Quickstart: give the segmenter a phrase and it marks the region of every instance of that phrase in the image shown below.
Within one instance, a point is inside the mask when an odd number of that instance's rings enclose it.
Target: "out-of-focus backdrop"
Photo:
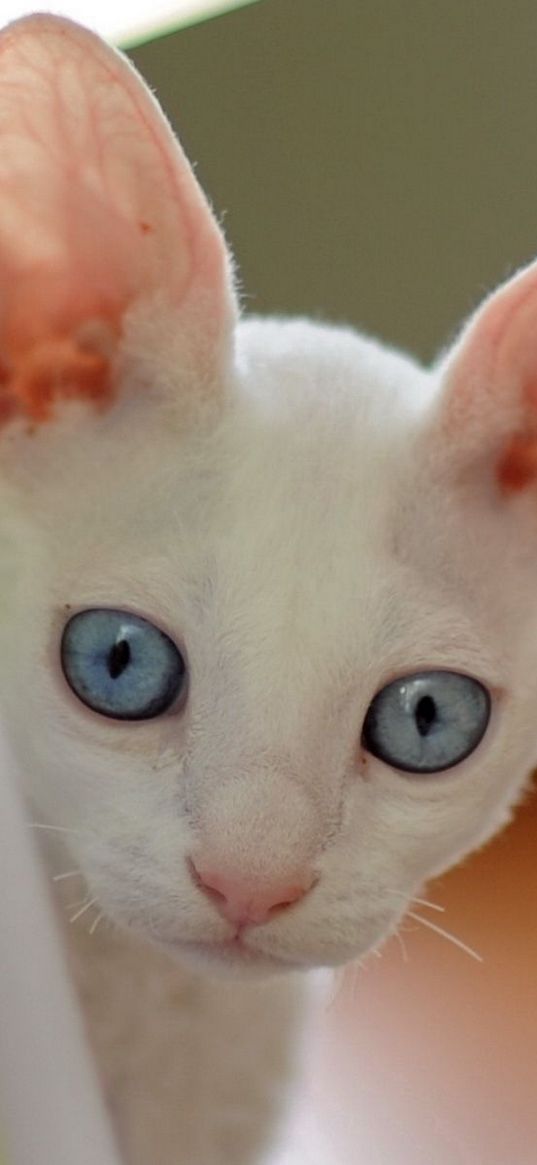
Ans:
[[[138,47],[130,54],[157,91],[225,222],[237,256],[252,309],[316,313],[338,320],[349,320],[429,359],[486,289],[537,252],[537,6],[528,0],[453,3],[449,0],[329,0],[261,0],[249,6]]]
[[[448,340],[461,319],[495,283],[537,253],[537,6],[529,0],[487,3],[416,0],[260,0],[250,6],[135,48],[131,55],[162,101],[224,223],[237,257],[249,310],[306,313],[355,324],[429,360]],[[534,1081],[537,1053],[537,808],[531,798],[509,830],[485,851],[429,889],[430,899],[447,907],[444,914],[416,905],[418,912],[478,949],[485,959],[481,965],[437,935],[410,921],[403,934],[406,953],[393,941],[381,959],[371,958],[362,973],[351,974],[322,1025],[322,1054],[313,1066],[313,1089],[329,1151],[344,1165],[531,1165],[537,1161],[537,1110]]]

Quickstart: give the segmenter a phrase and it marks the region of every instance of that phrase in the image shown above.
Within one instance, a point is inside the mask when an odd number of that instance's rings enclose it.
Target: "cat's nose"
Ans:
[[[190,858],[189,865],[191,874],[195,882],[212,900],[222,915],[236,925],[259,925],[266,922],[278,912],[301,900],[314,884],[315,879],[312,871],[301,871],[288,878],[265,880],[261,884],[255,885],[245,876],[217,871],[197,860]]]

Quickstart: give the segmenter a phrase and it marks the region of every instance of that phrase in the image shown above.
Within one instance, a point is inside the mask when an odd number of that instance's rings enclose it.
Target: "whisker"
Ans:
[[[81,907],[74,915],[69,918],[69,922],[73,923],[79,918],[97,902],[97,898],[93,898],[88,901],[84,904]]]
[[[445,912],[446,908],[445,906],[441,905],[419,897],[412,897],[410,901],[439,912]]]
[[[360,959],[358,959],[353,961],[350,967],[351,977],[350,983],[351,995],[351,1000],[354,1005],[358,991],[360,972],[366,970],[366,964]]]
[[[75,869],[77,870],[72,870],[62,873],[54,875],[52,879],[53,882],[58,882],[71,877],[76,876],[84,876],[81,870]]]
[[[92,935],[94,934],[100,922],[104,916],[104,912],[100,912],[92,924],[88,931],[89,934]]]
[[[335,968],[333,978],[333,988],[327,1000],[326,1007],[327,1010],[336,1009],[340,1006],[340,999],[344,999],[349,992],[353,1003],[356,997],[360,973],[367,970],[366,966],[361,958],[356,958],[349,963],[342,967]]]
[[[426,919],[412,911],[407,911],[409,917],[448,940],[476,960],[483,963],[483,957],[472,948],[448,931],[427,919]]]
[[[409,958],[407,948],[399,929],[394,931],[394,936],[397,940],[399,944],[402,954],[402,958],[404,963],[409,963]]]
[[[57,825],[51,825],[39,822],[27,822],[28,827],[33,828],[69,833],[78,833],[81,831],[74,828]]]
[[[331,990],[327,996],[326,1005],[326,1010],[330,1010],[336,1005],[343,990],[345,981],[345,975],[347,968],[338,967],[334,969],[331,984]]]
[[[359,969],[354,966],[348,982],[348,986],[350,989],[351,1002],[353,1006],[356,1001],[358,989],[358,975]],[[342,983],[342,992],[347,985],[346,981],[344,985]]]
[[[389,893],[403,898],[407,901],[415,903],[439,912],[445,912],[445,906],[432,902],[429,900],[419,897],[409,897],[403,892],[395,890],[388,890]]]

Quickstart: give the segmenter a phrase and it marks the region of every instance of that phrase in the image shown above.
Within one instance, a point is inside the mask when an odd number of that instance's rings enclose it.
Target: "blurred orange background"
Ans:
[[[427,887],[424,897],[445,907],[443,914],[416,904],[417,913],[452,932],[482,955],[481,963],[412,920],[404,921],[402,934],[406,955],[397,939],[391,939],[378,958],[370,956],[362,970],[348,970],[337,995],[324,1014],[320,1031],[321,1055],[315,1055],[314,1108],[318,1114],[328,1156],[342,1165],[531,1165],[537,1161],[537,1109],[534,1076],[537,1065],[537,927],[537,885],[535,855],[537,844],[537,801],[533,795],[520,809],[509,828],[477,855]]]

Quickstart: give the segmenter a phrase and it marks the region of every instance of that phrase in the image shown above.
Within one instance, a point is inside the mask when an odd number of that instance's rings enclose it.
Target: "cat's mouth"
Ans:
[[[293,960],[262,953],[249,946],[241,932],[232,938],[221,941],[193,941],[167,942],[162,944],[172,957],[183,960],[190,959],[210,970],[221,970],[249,972],[269,974],[288,972],[305,969],[305,965]]]

